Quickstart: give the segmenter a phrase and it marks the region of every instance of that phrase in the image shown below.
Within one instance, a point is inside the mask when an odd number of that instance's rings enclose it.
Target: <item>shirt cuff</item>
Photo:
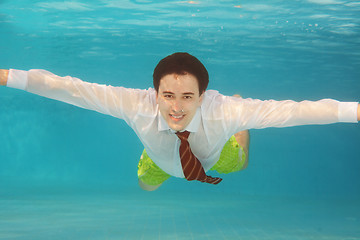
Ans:
[[[341,102],[339,103],[338,114],[339,122],[348,122],[357,123],[357,112],[358,104],[360,103],[354,102]]]
[[[26,89],[28,81],[28,72],[26,71],[11,69],[10,68],[7,83],[7,87],[9,87],[24,90]]]

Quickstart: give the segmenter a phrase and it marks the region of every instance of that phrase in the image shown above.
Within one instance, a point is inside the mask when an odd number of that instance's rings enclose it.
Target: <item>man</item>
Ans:
[[[20,71],[16,70],[1,70],[0,75],[0,84],[15,88],[26,90],[33,93],[58,100],[113,116],[125,120],[130,127],[134,130],[144,145],[145,149],[140,159],[138,173],[140,187],[146,190],[155,190],[167,179],[172,176],[214,184],[218,184],[222,179],[215,177],[207,176],[205,172],[211,169],[223,173],[237,172],[247,167],[249,137],[247,130],[252,128],[281,127],[310,124],[326,124],[338,122],[358,122],[360,117],[360,108],[357,102],[340,102],[328,99],[315,102],[305,101],[299,103],[292,101],[264,101],[225,96],[213,90],[206,90],[209,81],[208,72],[201,62],[193,56],[187,53],[175,53],[161,60],[154,70],[153,77],[154,89],[142,90],[108,86],[84,82],[76,78],[68,77],[60,77],[43,70]]]

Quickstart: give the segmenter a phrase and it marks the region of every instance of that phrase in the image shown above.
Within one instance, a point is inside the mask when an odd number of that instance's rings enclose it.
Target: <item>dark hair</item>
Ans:
[[[169,74],[175,74],[182,75],[191,74],[196,77],[199,87],[199,94],[201,95],[206,89],[208,85],[209,81],[209,76],[207,71],[204,65],[195,57],[187,53],[183,52],[178,52],[170,55],[162,59],[157,65],[154,70],[153,77],[153,84],[156,91],[158,92],[161,78]]]

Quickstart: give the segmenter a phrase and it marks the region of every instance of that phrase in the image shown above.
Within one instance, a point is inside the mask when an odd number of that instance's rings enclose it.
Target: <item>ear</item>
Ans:
[[[200,96],[199,99],[199,103],[201,104],[203,100],[203,98],[205,91],[203,91]]]
[[[156,91],[156,104],[158,104],[158,99],[159,95],[158,97],[158,91]]]

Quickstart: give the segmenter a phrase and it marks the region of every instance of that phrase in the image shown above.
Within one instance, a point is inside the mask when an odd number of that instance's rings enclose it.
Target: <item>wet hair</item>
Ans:
[[[170,55],[162,59],[157,65],[154,70],[153,75],[153,84],[156,91],[158,92],[161,79],[165,76],[169,74],[174,74],[183,75],[190,74],[196,77],[199,87],[199,94],[201,95],[206,89],[208,85],[209,81],[209,76],[207,71],[204,65],[195,57],[185,52],[178,52]]]

